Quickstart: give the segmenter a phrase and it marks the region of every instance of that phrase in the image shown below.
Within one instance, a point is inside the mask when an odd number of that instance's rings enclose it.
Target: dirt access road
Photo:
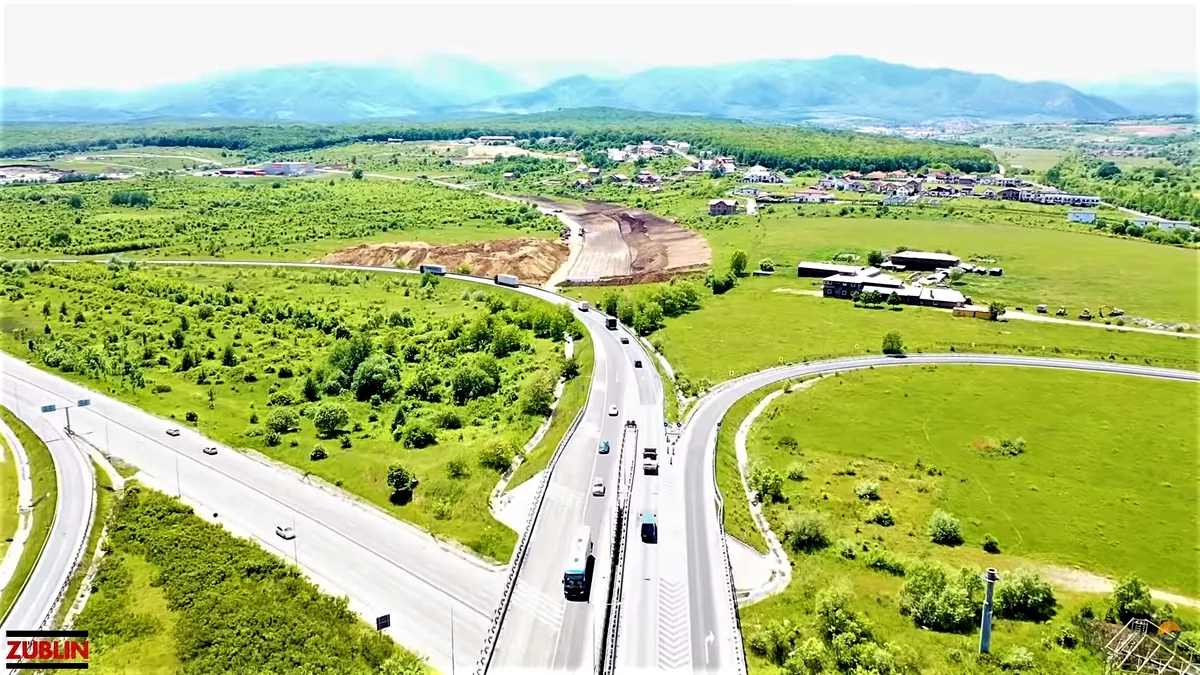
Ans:
[[[413,270],[423,264],[441,264],[453,272],[463,266],[476,276],[493,276],[497,274],[514,274],[524,283],[543,284],[568,259],[568,247],[564,242],[527,237],[435,246],[422,242],[400,242],[357,245],[330,253],[318,262],[386,267],[402,266]]]
[[[680,274],[704,270],[711,264],[712,252],[707,243],[696,233],[672,221],[644,210],[600,202],[573,204],[538,196],[523,196],[519,199],[549,210],[561,209],[562,214],[581,225],[584,231],[582,249],[567,274],[564,285],[614,285],[661,281]]]

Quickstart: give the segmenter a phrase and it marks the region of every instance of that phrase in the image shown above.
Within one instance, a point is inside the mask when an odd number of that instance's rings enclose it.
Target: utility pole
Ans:
[[[983,577],[986,583],[985,601],[983,607],[981,623],[980,653],[985,654],[990,652],[992,610],[994,587],[995,583],[1000,579],[996,569],[989,567]]]

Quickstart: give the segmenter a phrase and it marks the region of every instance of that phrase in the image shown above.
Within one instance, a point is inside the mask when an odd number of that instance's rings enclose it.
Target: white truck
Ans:
[[[589,303],[586,301],[581,301],[578,306],[579,311],[584,312],[589,311]]]
[[[506,286],[515,288],[519,286],[519,280],[516,275],[498,274],[494,276],[494,283],[498,285]]]

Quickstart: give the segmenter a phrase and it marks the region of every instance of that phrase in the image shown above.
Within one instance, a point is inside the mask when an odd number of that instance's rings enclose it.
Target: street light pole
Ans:
[[[986,583],[985,601],[983,607],[981,623],[981,633],[979,650],[982,655],[990,652],[993,595],[995,582],[999,580],[999,576],[995,568],[988,568],[983,577]]]

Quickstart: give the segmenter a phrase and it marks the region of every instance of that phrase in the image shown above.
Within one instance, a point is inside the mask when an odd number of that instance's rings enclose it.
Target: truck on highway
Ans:
[[[494,283],[498,285],[506,286],[515,288],[519,286],[519,280],[516,275],[498,274],[494,276]]]
[[[647,447],[643,449],[643,459],[648,460],[657,460],[657,449],[652,447]]]
[[[586,301],[581,301],[578,306],[579,311],[584,312],[589,312],[589,303]]]
[[[425,265],[424,264],[419,266],[418,271],[423,274],[427,273],[442,276],[446,274],[445,266],[433,264]]]
[[[606,317],[605,322],[606,328],[609,330],[617,330],[617,319],[614,317]]]
[[[641,517],[641,528],[640,532],[641,540],[646,543],[656,543],[657,539],[657,524],[655,512],[647,510],[642,512]]]
[[[563,578],[564,594],[567,599],[577,599],[587,597],[587,575],[588,561],[592,554],[593,546],[590,527],[583,525],[577,529],[572,540],[567,559]]]

